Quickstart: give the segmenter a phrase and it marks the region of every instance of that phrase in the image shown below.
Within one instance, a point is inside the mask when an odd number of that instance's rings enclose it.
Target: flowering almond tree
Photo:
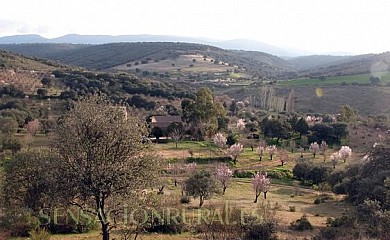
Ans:
[[[337,153],[333,153],[330,157],[330,159],[334,169],[335,169],[336,166],[340,158],[339,152],[335,152]]]
[[[348,146],[342,146],[339,151],[340,158],[343,159],[344,163],[345,163],[347,158],[348,158],[352,155],[352,151],[350,147]]]
[[[265,147],[263,146],[259,146],[256,148],[256,152],[259,156],[259,160],[262,161],[262,157],[265,150]]]
[[[238,157],[243,151],[243,145],[239,143],[236,143],[229,147],[228,152],[233,160],[234,164],[236,164],[236,161]]]
[[[270,159],[272,162],[273,156],[277,151],[277,149],[276,145],[271,145],[267,147],[266,146],[266,150],[270,156]]]
[[[318,143],[316,142],[314,142],[310,144],[309,150],[313,153],[313,157],[315,158],[316,154],[320,149],[320,147]]]
[[[264,194],[264,199],[266,199],[266,195],[269,190],[270,186],[270,181],[268,177],[267,179],[267,174],[259,173],[257,173],[252,180],[252,185],[255,192],[255,198],[254,203],[257,203],[258,198],[262,191]]]
[[[223,188],[223,193],[221,194],[224,194],[231,181],[233,175],[233,171],[227,166],[223,164],[218,164],[215,169],[215,176],[218,181],[222,184]]]
[[[279,158],[281,162],[281,165],[284,166],[284,163],[288,161],[289,160],[289,156],[287,152],[286,151],[282,149],[283,150],[279,150],[278,153]]]
[[[236,125],[237,129],[241,131],[245,129],[245,125],[246,125],[243,119],[238,119]]]
[[[38,132],[40,129],[40,123],[38,119],[34,119],[36,120],[33,120],[27,123],[26,130],[27,128],[27,133],[31,135],[31,136],[35,136]]]
[[[218,146],[220,148],[225,148],[226,146],[227,138],[221,133],[216,133],[213,138],[213,140],[214,144]]]

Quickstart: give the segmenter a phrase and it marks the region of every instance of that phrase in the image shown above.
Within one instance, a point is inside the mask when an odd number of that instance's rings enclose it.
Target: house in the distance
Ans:
[[[150,125],[151,129],[158,127],[162,129],[162,130],[166,130],[169,125],[173,123],[181,123],[181,116],[179,115],[167,115],[163,116],[151,116],[150,119]]]

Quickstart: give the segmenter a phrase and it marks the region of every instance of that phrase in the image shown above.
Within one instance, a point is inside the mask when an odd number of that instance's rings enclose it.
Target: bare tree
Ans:
[[[106,98],[93,96],[74,103],[73,108],[64,116],[59,119],[56,135],[55,148],[59,156],[58,168],[56,169],[58,174],[58,194],[62,199],[82,208],[93,209],[101,224],[102,240],[109,240],[110,231],[115,225],[108,217],[109,212],[114,212],[119,205],[117,201],[125,198],[135,192],[140,191],[150,186],[154,180],[158,179],[159,160],[153,152],[149,143],[143,141],[144,136],[148,134],[146,124],[137,118],[125,118],[123,110],[110,104]]]

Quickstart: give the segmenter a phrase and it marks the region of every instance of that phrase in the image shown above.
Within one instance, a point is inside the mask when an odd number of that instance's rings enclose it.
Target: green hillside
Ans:
[[[211,46],[187,43],[153,42],[145,42],[141,43],[117,43],[97,45],[48,44],[22,44],[0,45],[0,49],[5,49],[25,55],[51,59],[72,65],[85,67],[91,69],[106,70],[119,65],[137,61],[140,62],[159,61],[167,59],[175,59],[182,55],[199,55],[215,59],[215,60],[237,66],[247,71],[252,75],[261,79],[271,79],[286,78],[296,76],[294,69],[282,59],[265,53],[256,53],[240,51],[230,51]]]

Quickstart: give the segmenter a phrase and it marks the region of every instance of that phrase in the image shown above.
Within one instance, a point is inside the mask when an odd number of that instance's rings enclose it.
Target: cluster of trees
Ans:
[[[118,74],[104,73],[99,73],[84,71],[72,71],[74,72],[55,70],[53,73],[60,82],[71,89],[67,91],[62,92],[60,98],[66,99],[68,98],[77,99],[77,96],[82,96],[99,92],[101,92],[111,96],[115,99],[125,99],[128,94],[140,94],[171,99],[178,98],[193,98],[193,94],[185,87],[177,84],[173,85],[168,83],[153,81],[144,81],[131,74],[122,73]]]

